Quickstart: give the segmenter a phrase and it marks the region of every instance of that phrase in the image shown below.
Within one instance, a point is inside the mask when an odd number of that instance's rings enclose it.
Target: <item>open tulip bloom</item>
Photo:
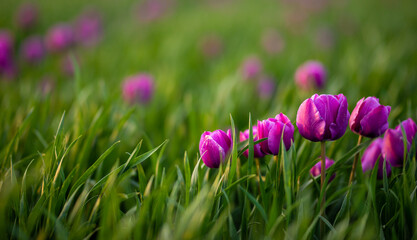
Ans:
[[[349,122],[350,129],[355,133],[359,135],[358,141],[358,145],[361,143],[362,137],[366,137],[373,138],[381,136],[388,128],[388,117],[392,107],[379,104],[379,99],[375,97],[367,97],[366,99],[364,98],[358,101],[350,117]],[[355,156],[349,180],[349,185],[352,183],[357,162],[359,158],[359,151]]]
[[[226,134],[223,130],[216,130],[212,132],[207,131],[203,133],[200,139],[199,148],[201,157],[205,165],[210,168],[219,168],[220,164],[225,162],[230,154],[232,147],[232,143],[231,132],[229,129]]]
[[[316,142],[321,141],[321,191],[324,191],[326,163],[325,148],[325,141],[331,141],[336,140],[343,136],[347,128],[349,116],[348,106],[346,97],[342,94],[336,95],[327,95],[325,94],[321,95],[315,94],[310,98],[305,100],[300,106],[297,113],[296,124],[301,135],[305,138],[311,141]],[[323,196],[321,204],[321,214],[324,215],[325,192],[323,192]],[[323,230],[324,225],[321,225],[321,229]]]
[[[283,140],[286,150],[289,150],[294,140],[294,127],[291,123],[290,119],[282,113],[280,113],[275,118],[271,118],[262,121],[258,121],[257,130],[259,139],[267,138],[267,140],[259,143],[261,147],[261,151],[266,155],[278,155],[280,147],[281,139]]]

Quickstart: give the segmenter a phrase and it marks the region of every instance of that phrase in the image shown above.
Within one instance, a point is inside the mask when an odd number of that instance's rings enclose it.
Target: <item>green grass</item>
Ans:
[[[202,131],[229,128],[243,131],[262,119],[284,112],[295,126],[296,111],[303,100],[313,94],[299,91],[293,81],[294,70],[307,59],[318,59],[328,68],[329,76],[328,83],[322,93],[344,93],[352,110],[359,99],[365,96],[377,96],[383,104],[391,106],[390,128],[409,117],[417,121],[417,18],[415,1],[341,1],[309,16],[302,25],[290,25],[285,18],[292,9],[279,1],[232,1],[218,8],[204,2],[178,1],[172,13],[157,21],[147,24],[139,23],[133,14],[135,2],[125,0],[116,2],[92,1],[103,14],[105,26],[104,39],[97,47],[89,49],[76,48],[72,53],[79,59],[79,70],[73,79],[60,74],[57,56],[50,56],[39,67],[21,66],[19,79],[11,82],[0,81],[0,233],[4,239],[110,239],[201,239],[320,239],[320,223],[325,222],[325,239],[417,239],[417,169],[415,143],[404,168],[395,168],[391,177],[377,180],[376,171],[363,175],[359,165],[354,184],[349,189],[348,181],[354,154],[364,150],[371,142],[367,139],[356,148],[357,136],[348,130],[340,140],[326,143],[328,157],[336,161],[327,174],[327,180],[335,172],[337,177],[326,186],[326,217],[320,217],[320,179],[311,178],[309,171],[320,157],[320,144],[304,140],[296,129],[292,148],[275,159],[269,156],[260,160],[260,178],[253,157],[246,158],[241,154],[245,144],[238,144],[239,136],[234,136],[234,147],[229,161],[219,169],[207,169],[199,158],[198,145]],[[156,92],[151,104],[130,106],[124,103],[121,94],[121,82],[127,76],[141,71],[152,73],[156,80]],[[270,100],[259,99],[254,83],[242,81],[239,68],[244,58],[254,53],[262,60],[265,72],[276,78],[277,92]],[[40,2],[41,21],[36,31],[42,35],[56,22],[72,20],[83,8],[85,1],[56,2],[48,0]],[[269,28],[277,29],[286,41],[283,53],[271,56],[262,49],[260,42],[262,33]],[[211,60],[205,59],[199,51],[199,41],[208,34],[217,34],[224,42],[224,50],[220,56]],[[19,44],[25,35],[17,30],[12,15],[20,2],[8,0],[0,3],[0,28],[12,29]],[[322,27],[330,28],[335,36],[334,46],[328,50],[319,48],[314,41],[315,32]],[[54,77],[57,87],[47,97],[41,94],[37,86],[45,74]],[[252,137],[248,142],[250,153],[254,144]]]

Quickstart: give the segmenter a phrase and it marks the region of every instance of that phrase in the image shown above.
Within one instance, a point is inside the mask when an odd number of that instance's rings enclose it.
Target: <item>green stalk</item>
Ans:
[[[353,161],[352,169],[350,174],[349,183],[348,185],[350,186],[353,181],[354,175],[356,168],[357,162],[359,158],[360,154],[361,153],[357,152],[354,158],[354,163]],[[363,136],[359,135],[357,146],[361,144],[362,138],[362,137]]]
[[[325,213],[325,189],[323,189],[325,184],[325,145],[325,141],[322,141],[321,144],[321,191],[323,195],[321,203],[320,212],[321,216],[324,217]],[[322,239],[324,235],[324,222],[322,221],[320,221],[320,233]]]

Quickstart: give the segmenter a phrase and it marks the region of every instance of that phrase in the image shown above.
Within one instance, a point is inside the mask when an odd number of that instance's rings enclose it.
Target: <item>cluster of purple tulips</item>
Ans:
[[[50,28],[44,37],[35,32],[39,21],[39,11],[36,5],[29,3],[23,3],[16,13],[16,22],[19,30],[24,38],[22,41],[15,41],[11,33],[7,30],[0,30],[0,76],[6,79],[14,79],[18,74],[18,59],[22,60],[22,63],[30,65],[37,65],[45,59],[48,54],[59,56],[61,68],[65,74],[72,75],[73,69],[67,53],[76,46],[83,46],[90,47],[100,41],[102,34],[102,22],[100,14],[96,10],[89,9],[85,11],[72,23],[59,23]],[[18,45],[19,58],[16,57],[14,51],[14,45]]]
[[[417,126],[411,118],[404,121],[394,129],[388,129],[388,117],[392,107],[379,104],[379,99],[370,97],[359,100],[351,115],[348,110],[347,98],[342,94],[336,95],[315,95],[307,99],[300,105],[297,114],[296,123],[299,133],[305,138],[314,142],[323,142],[337,140],[343,136],[348,125],[353,132],[359,135],[359,144],[363,137],[376,138],[365,151],[361,160],[364,172],[373,169],[378,161],[378,178],[383,178],[383,164],[386,164],[387,176],[391,175],[391,167],[401,167],[404,163],[404,146],[402,128],[404,129],[407,143],[407,151],[409,151],[414,138],[417,132]],[[267,155],[279,155],[281,140],[284,144],[287,151],[294,141],[294,127],[288,117],[281,112],[276,117],[260,121],[253,128],[253,141],[264,140],[254,145],[254,158],[261,158]],[[226,133],[220,129],[212,132],[204,132],[201,137],[199,147],[201,157],[206,166],[210,168],[218,168],[229,156],[232,146],[231,130]],[[310,170],[312,176],[317,176],[335,162],[325,157]],[[244,143],[249,137],[249,130],[240,133],[240,141]],[[356,166],[355,160],[352,167],[352,175]],[[248,149],[243,155],[248,156]],[[379,137],[385,133],[384,138]]]

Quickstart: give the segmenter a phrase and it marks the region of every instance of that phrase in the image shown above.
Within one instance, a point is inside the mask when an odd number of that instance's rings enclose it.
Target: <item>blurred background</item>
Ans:
[[[5,146],[31,108],[36,115],[26,139],[30,144],[24,146],[21,156],[42,149],[53,136],[64,111],[68,117],[64,127],[70,130],[68,134],[72,139],[86,132],[92,137],[81,140],[91,148],[84,158],[92,159],[118,138],[122,140],[121,152],[125,152],[143,138],[151,146],[170,138],[166,158],[171,162],[181,161],[185,150],[195,154],[202,131],[230,127],[230,113],[240,131],[248,127],[248,113],[252,113],[252,120],[273,117],[282,111],[294,122],[299,103],[314,93],[346,94],[350,112],[358,100],[365,96],[377,96],[382,104],[391,105],[390,128],[408,116],[416,119],[417,55],[417,4],[414,0],[384,1],[268,0],[253,1],[221,0],[189,1],[185,0],[111,1],[22,1],[0,1],[0,29],[11,37],[13,51],[10,62],[2,71],[0,86],[1,132],[0,144]],[[129,104],[123,97],[122,85],[125,78],[140,73],[152,75],[155,84],[151,100],[146,103]],[[326,70],[327,80],[322,89],[301,89],[295,82],[295,73],[298,67],[310,60],[320,61]],[[355,135],[349,132],[343,141],[350,146],[355,145]],[[25,46],[30,38],[37,38],[38,47]]]

